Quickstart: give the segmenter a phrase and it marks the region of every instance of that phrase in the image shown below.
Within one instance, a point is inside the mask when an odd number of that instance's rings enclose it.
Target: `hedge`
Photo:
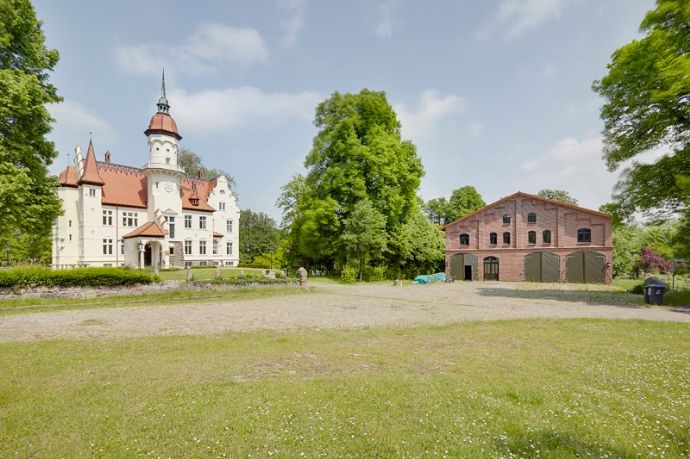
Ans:
[[[23,267],[17,267],[0,271],[0,288],[43,287],[59,287],[116,286],[152,283],[158,279],[150,273],[141,271],[135,271],[119,268],[98,267],[90,268],[80,268],[69,270],[53,270],[44,267],[27,266]]]

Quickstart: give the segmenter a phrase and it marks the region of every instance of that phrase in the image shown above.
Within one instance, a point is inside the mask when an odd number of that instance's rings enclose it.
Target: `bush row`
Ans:
[[[148,272],[127,270],[120,268],[97,267],[91,268],[79,268],[71,270],[53,270],[44,267],[28,266],[23,267],[17,267],[0,271],[0,288],[35,287],[43,286],[48,287],[115,286],[152,283],[157,280],[155,276]]]

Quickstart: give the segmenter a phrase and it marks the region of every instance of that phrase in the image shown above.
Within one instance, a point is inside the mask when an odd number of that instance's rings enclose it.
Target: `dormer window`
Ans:
[[[509,214],[505,214],[504,216],[503,214],[503,224],[506,225],[510,224],[511,222],[511,216]]]
[[[198,206],[199,204],[199,198],[195,198],[193,197],[189,199],[191,204],[194,206]]]

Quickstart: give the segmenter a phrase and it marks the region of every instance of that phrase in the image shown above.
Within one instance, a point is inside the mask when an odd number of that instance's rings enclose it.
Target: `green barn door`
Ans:
[[[456,254],[451,257],[450,264],[450,273],[453,280],[462,280],[464,271],[464,259],[463,254]]]
[[[525,256],[525,280],[529,282],[541,282],[541,252],[535,252],[529,254]]]
[[[525,256],[525,280],[531,282],[549,282],[556,283],[560,281],[560,267],[559,269],[560,261],[558,256],[549,252],[535,252]]]
[[[605,283],[606,261],[605,256],[595,252],[582,251],[569,254],[566,258],[566,278],[567,282],[578,283]]]

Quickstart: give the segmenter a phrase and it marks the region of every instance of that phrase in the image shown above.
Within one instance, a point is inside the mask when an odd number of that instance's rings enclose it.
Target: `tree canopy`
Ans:
[[[341,270],[349,261],[378,263],[398,273],[406,264],[410,238],[425,237],[429,235],[402,236],[406,232],[418,229],[405,226],[417,215],[421,215],[417,193],[424,169],[412,143],[401,139],[400,124],[384,93],[365,89],[356,94],[341,94],[337,92],[316,107],[315,125],[320,129],[304,162],[308,172],[303,176],[297,175],[283,187],[283,194],[276,204],[283,210],[283,224],[287,227],[286,250],[290,258],[304,264],[318,265],[328,269]],[[354,247],[368,237],[363,227],[371,229],[377,236],[360,251]],[[443,254],[441,249],[435,257],[442,260]]]
[[[444,197],[429,200],[424,206],[424,212],[434,224],[445,224],[480,209],[486,205],[485,201],[473,186],[464,186],[454,190],[448,200]]]
[[[537,193],[540,197],[561,202],[568,204],[574,205],[578,205],[578,200],[572,196],[569,192],[563,190],[555,189],[542,189]]]
[[[660,149],[666,154],[652,164],[634,163],[625,169],[614,191],[620,210],[628,215],[636,211],[651,212],[676,212],[688,207],[688,195],[678,181],[690,174],[690,81],[690,4],[684,0],[657,0],[655,9],[648,12],[640,28],[645,37],[633,41],[615,51],[608,66],[608,74],[593,84],[593,90],[607,100],[600,111],[604,124],[604,157],[610,170],[616,170],[624,163],[649,150]]]
[[[189,176],[194,177],[201,173],[202,176],[207,179],[219,176],[220,175],[224,175],[228,181],[230,187],[235,186],[235,180],[232,175],[220,169],[211,169],[204,166],[202,159],[197,154],[186,148],[181,148],[179,155],[179,167]]]
[[[44,35],[31,3],[27,0],[0,0],[0,95],[0,239],[15,240],[24,232],[47,237],[54,220],[61,212],[61,205],[56,194],[57,180],[48,175],[48,167],[57,155],[54,145],[44,137],[51,131],[51,117],[45,105],[61,101],[56,89],[49,81],[48,71],[53,70],[58,60],[58,51],[46,49]]]
[[[248,209],[241,211],[239,227],[239,248],[240,262],[244,264],[252,264],[260,255],[273,253],[277,248],[280,238],[280,230],[278,229],[274,220],[266,214],[262,212],[255,212]]]

